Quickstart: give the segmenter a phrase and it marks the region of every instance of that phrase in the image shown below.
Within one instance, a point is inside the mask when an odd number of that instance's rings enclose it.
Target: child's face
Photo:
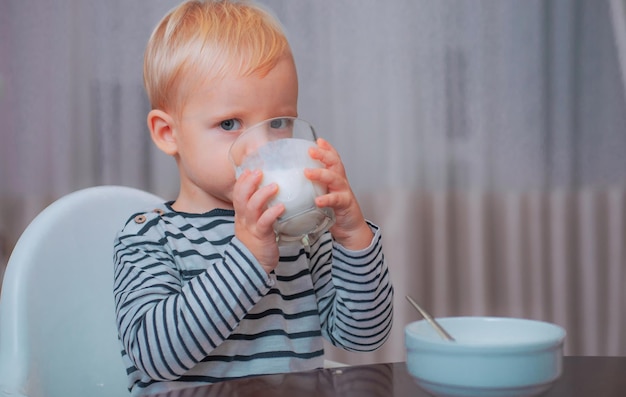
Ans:
[[[175,206],[178,211],[202,212],[217,208],[232,208],[232,193],[235,180],[234,168],[228,156],[229,148],[242,130],[266,119],[281,116],[297,116],[297,100],[298,92],[296,71],[291,57],[283,57],[267,75],[261,78],[255,75],[246,77],[231,75],[217,81],[210,81],[198,88],[193,95],[189,97],[173,135],[176,142],[176,154],[181,180],[181,191]]]

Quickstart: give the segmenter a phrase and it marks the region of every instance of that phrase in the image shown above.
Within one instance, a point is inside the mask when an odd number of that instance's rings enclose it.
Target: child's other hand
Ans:
[[[328,187],[328,193],[316,198],[316,206],[321,207],[330,207],[335,211],[336,222],[330,230],[336,242],[348,249],[355,250],[363,249],[369,246],[374,235],[366,223],[358,202],[350,187],[342,161],[337,151],[326,140],[319,138],[317,142],[317,147],[310,149],[309,153],[312,158],[320,161],[325,164],[326,168],[304,170],[307,178],[320,183]]]
[[[233,189],[233,204],[235,211],[235,235],[252,253],[268,274],[277,266],[279,259],[279,252],[273,225],[276,220],[284,210],[284,206],[280,204],[267,208],[267,203],[277,192],[278,186],[274,183],[258,189],[263,177],[262,172],[258,170],[250,171],[246,169],[237,180]]]

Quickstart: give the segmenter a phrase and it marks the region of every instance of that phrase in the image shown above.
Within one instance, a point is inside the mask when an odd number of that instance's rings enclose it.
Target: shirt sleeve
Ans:
[[[311,260],[311,272],[318,301],[323,335],[334,345],[352,351],[371,351],[380,347],[390,335],[393,317],[393,289],[382,249],[382,237],[378,226],[367,222],[375,235],[369,247],[359,251],[352,251],[332,241],[327,232],[327,238],[321,239],[312,247]]]
[[[210,260],[206,270],[184,283],[171,254],[164,243],[164,239],[152,230],[147,225],[141,230],[125,230],[116,237],[114,249],[114,295],[117,324],[124,352],[137,368],[155,380],[175,380],[198,363],[227,338],[250,309],[271,289],[276,280],[264,272],[244,245],[235,238],[231,240],[222,258]]]

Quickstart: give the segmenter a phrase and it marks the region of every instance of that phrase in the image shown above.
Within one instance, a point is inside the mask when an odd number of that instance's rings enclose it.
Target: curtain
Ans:
[[[436,316],[465,315],[517,316],[555,322],[567,328],[566,354],[626,355],[626,298],[624,290],[626,255],[626,101],[624,1],[544,0],[393,0],[384,3],[372,0],[261,0],[283,22],[295,54],[300,83],[299,113],[340,151],[352,185],[368,218],[382,226],[387,257],[396,291],[395,323],[390,340],[379,352],[364,354],[348,353],[329,347],[329,358],[350,363],[403,361],[403,326],[420,318],[403,297],[409,293]],[[74,190],[93,185],[121,183],[174,199],[178,187],[174,162],[153,148],[144,122],[148,106],[142,86],[142,53],[153,26],[177,0],[93,1],[61,0],[11,0],[0,2],[0,251],[4,262],[27,223],[51,201]]]

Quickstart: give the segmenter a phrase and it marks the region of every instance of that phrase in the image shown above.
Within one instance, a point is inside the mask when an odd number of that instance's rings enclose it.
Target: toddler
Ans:
[[[180,188],[176,199],[152,211],[134,214],[115,238],[114,295],[118,330],[131,393],[136,396],[253,375],[315,369],[323,366],[323,339],[350,351],[371,351],[383,345],[391,330],[393,291],[384,257],[379,227],[365,220],[348,182],[339,154],[326,140],[319,139],[309,155],[325,165],[319,169],[306,169],[305,177],[328,187],[328,193],[316,198],[316,206],[333,208],[336,219],[331,229],[306,245],[278,245],[272,225],[284,210],[283,204],[267,205],[278,190],[276,183],[261,187],[262,171],[245,171],[238,179],[228,156],[229,146],[246,127],[274,117],[297,117],[298,82],[291,50],[279,23],[266,11],[250,1],[185,1],[162,19],[149,39],[144,60],[144,82],[152,108],[146,119],[154,145],[175,159],[180,174]]]

